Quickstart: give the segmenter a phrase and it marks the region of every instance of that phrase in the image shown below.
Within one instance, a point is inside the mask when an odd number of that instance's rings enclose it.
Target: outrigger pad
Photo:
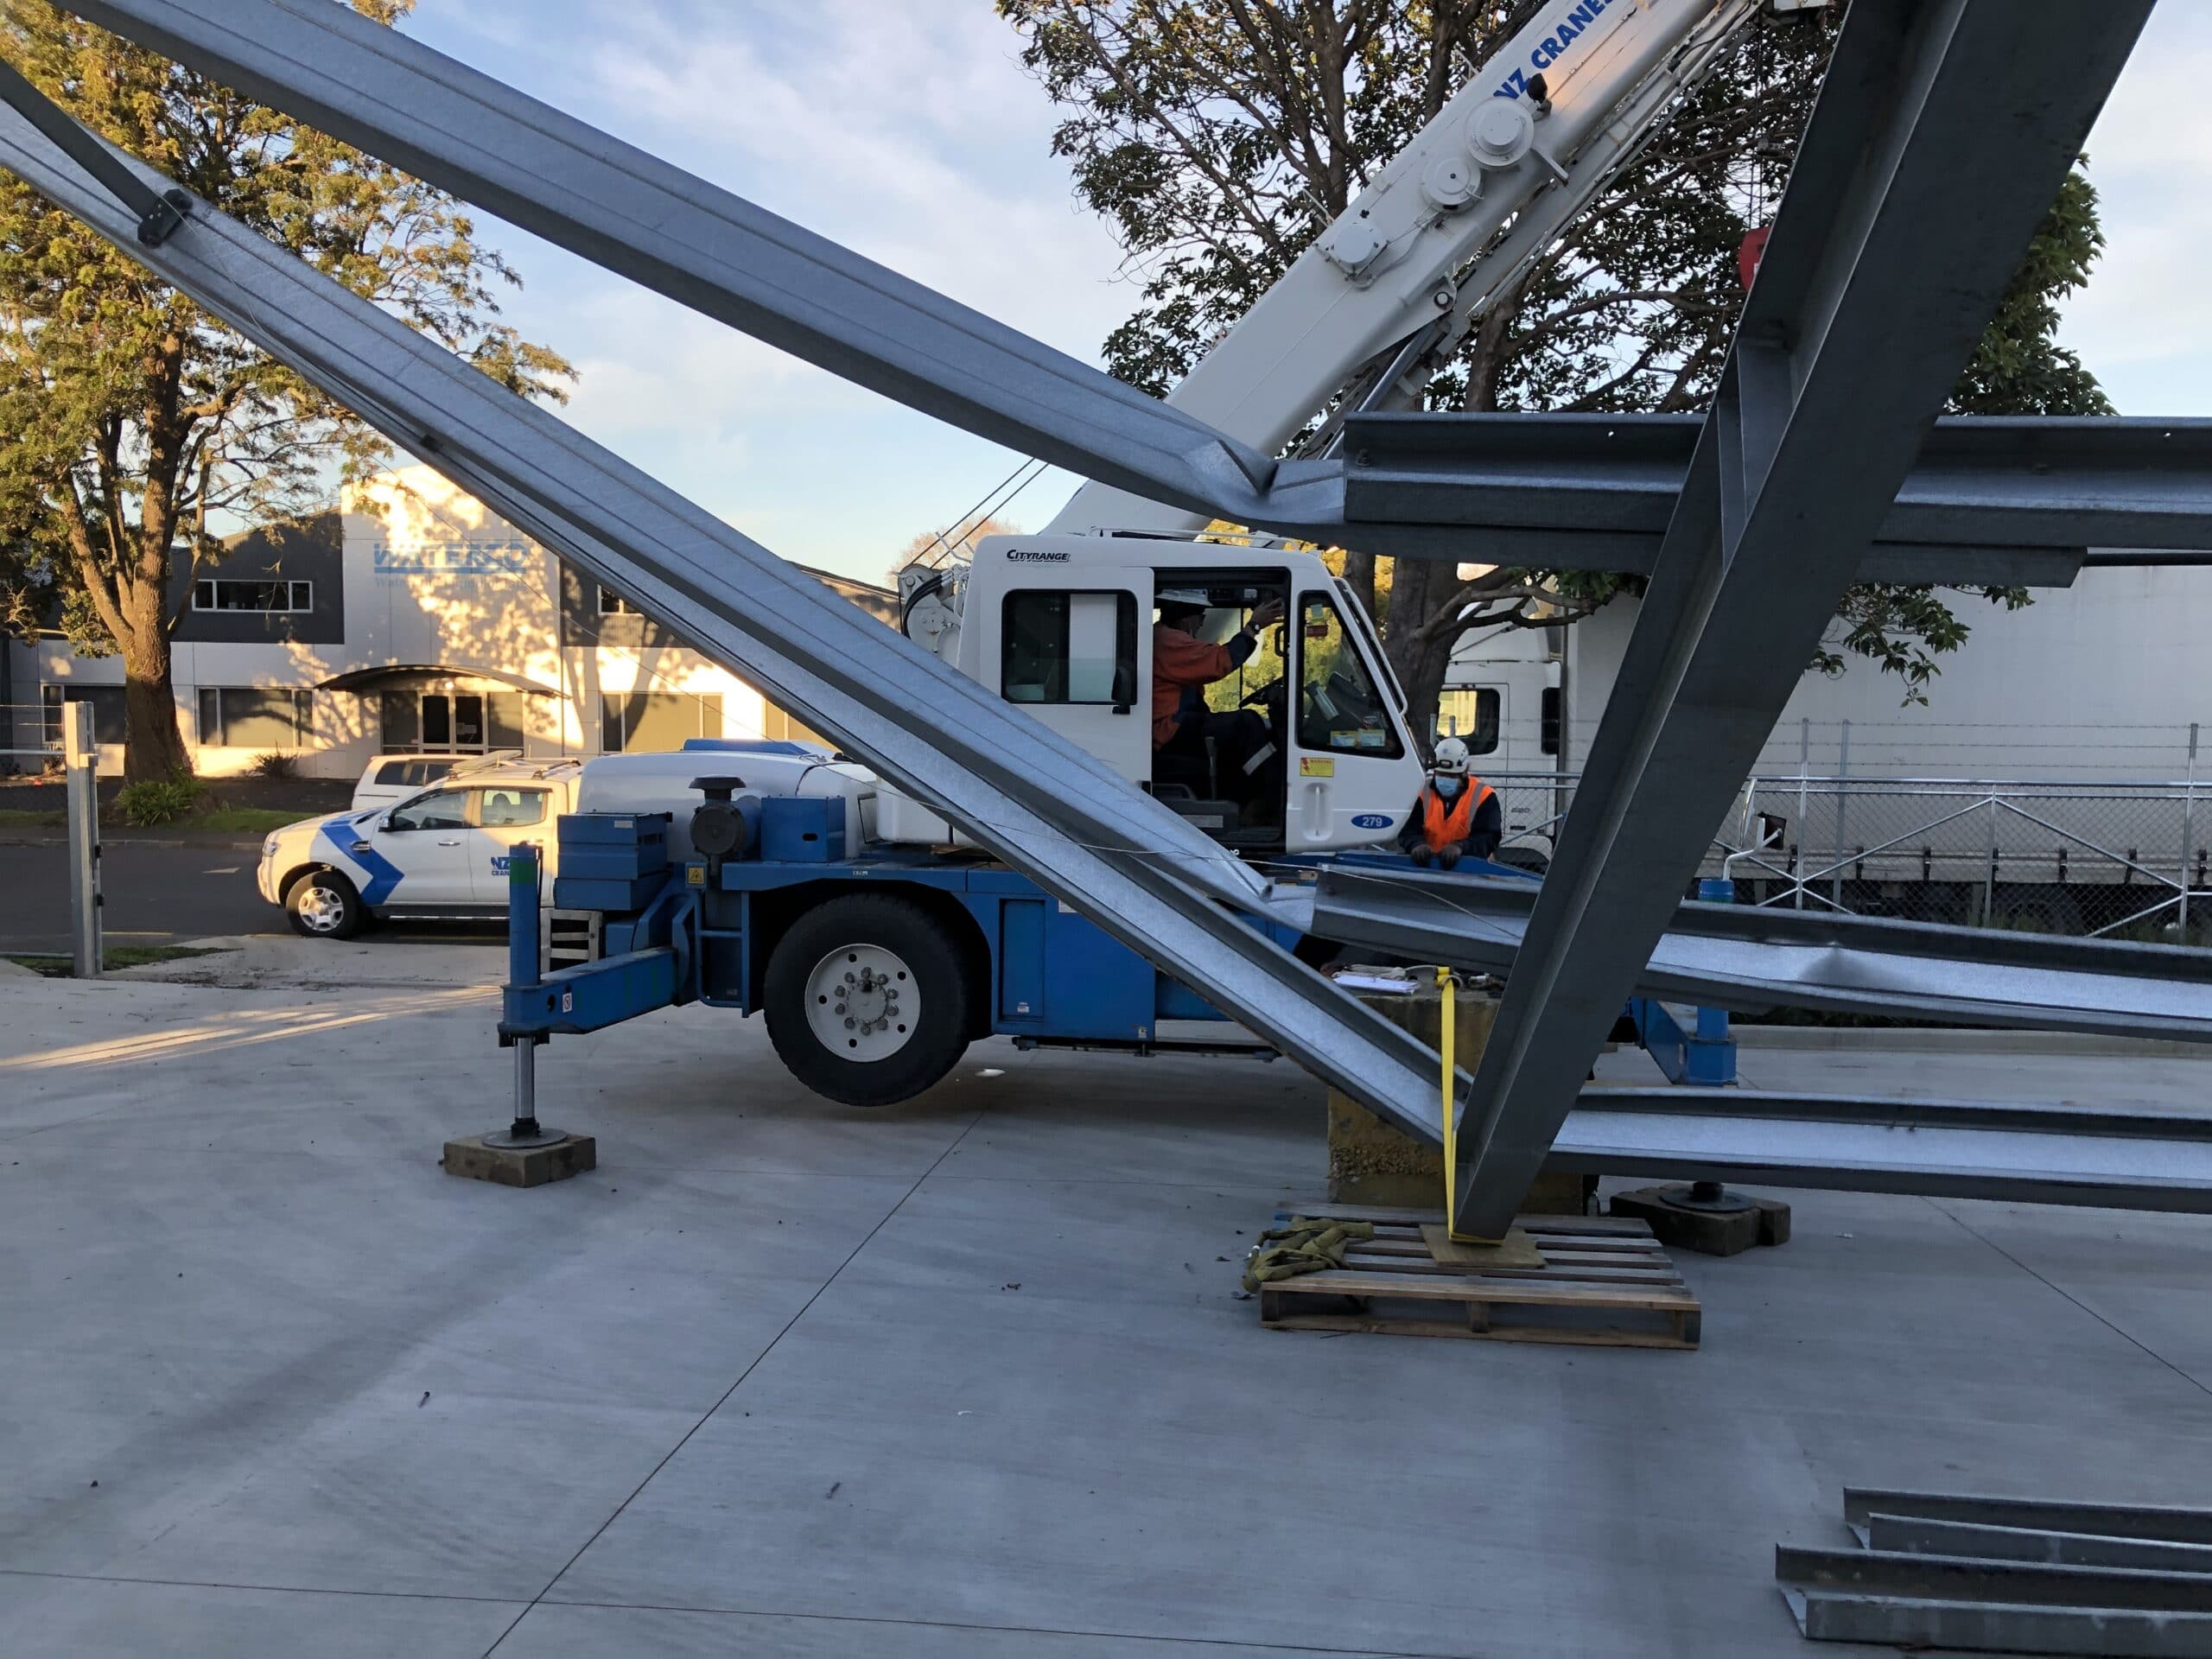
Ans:
[[[504,1135],[489,1134],[447,1141],[441,1163],[448,1174],[518,1187],[531,1187],[564,1179],[596,1167],[595,1139],[590,1135],[563,1135],[538,1146],[518,1147],[498,1144]]]

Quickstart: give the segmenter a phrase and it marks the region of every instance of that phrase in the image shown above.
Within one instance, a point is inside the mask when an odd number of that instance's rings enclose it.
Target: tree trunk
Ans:
[[[1408,696],[1409,722],[1422,742],[1429,743],[1457,632],[1447,632],[1435,643],[1424,643],[1422,634],[1427,626],[1461,588],[1455,561],[1400,556],[1394,559],[1389,621],[1385,640],[1386,653]],[[1503,295],[1477,324],[1468,365],[1468,382],[1463,408],[1478,413],[1496,410],[1497,385],[1506,360],[1506,341],[1521,309],[1518,291]],[[1463,557],[1467,563],[1490,563],[1482,547],[1471,540]]]
[[[164,596],[158,587],[135,581],[119,596],[124,627],[117,642],[124,662],[126,719],[125,782],[162,781],[191,774],[191,761],[178,722]]]

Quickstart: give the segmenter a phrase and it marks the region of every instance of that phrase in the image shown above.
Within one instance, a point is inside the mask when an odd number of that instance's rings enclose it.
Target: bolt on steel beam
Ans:
[[[1872,541],[2149,13],[2150,0],[2085,8],[2058,0],[1856,0],[1844,25],[1764,260],[1658,556],[1651,584],[1469,1097],[1458,1212],[1475,1236],[1501,1237],[1559,1129],[1624,1000]]]
[[[137,216],[14,107],[0,105],[0,163],[478,498],[827,734],[1118,939],[1187,983],[1326,1080],[1418,1133],[1434,1133],[1438,1113],[1432,1052],[1294,958],[1234,912],[1269,910],[1268,883],[1096,759],[832,594],[821,584],[233,219],[195,201],[182,227],[156,247],[137,240]],[[169,181],[109,147],[157,190]]]

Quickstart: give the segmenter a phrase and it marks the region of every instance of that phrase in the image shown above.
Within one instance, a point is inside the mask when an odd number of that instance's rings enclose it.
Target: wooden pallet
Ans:
[[[1545,1257],[1541,1268],[1500,1268],[1471,1273],[1439,1265],[1421,1234],[1421,1224],[1441,1219],[1434,1214],[1323,1205],[1281,1211],[1278,1223],[1294,1215],[1373,1223],[1376,1236],[1349,1245],[1344,1268],[1264,1284],[1259,1294],[1262,1322],[1270,1328],[1452,1337],[1585,1344],[1695,1349],[1700,1339],[1701,1307],[1645,1222],[1626,1218],[1526,1215],[1516,1221]]]

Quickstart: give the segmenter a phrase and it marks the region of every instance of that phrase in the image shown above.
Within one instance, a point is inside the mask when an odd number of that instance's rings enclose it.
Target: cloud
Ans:
[[[607,31],[594,55],[595,75],[610,99],[650,120],[662,152],[766,207],[1077,356],[1095,362],[1099,341],[1135,305],[1133,291],[1115,281],[1119,253],[1102,224],[1075,208],[1065,167],[1049,154],[1053,110],[1017,63],[1018,38],[987,7],[956,0],[893,6],[874,0],[772,0],[737,13],[663,1],[624,8],[625,29]]]
[[[2212,7],[2167,5],[2157,8],[2088,142],[2088,175],[2099,191],[2107,246],[2088,287],[2068,304],[2063,334],[2133,413],[2152,399],[2167,414],[2204,406],[2203,364],[2187,361],[2212,353],[2212,307],[2204,301],[2202,276],[2212,257],[2212,113],[2204,89],[2212,83]]]

